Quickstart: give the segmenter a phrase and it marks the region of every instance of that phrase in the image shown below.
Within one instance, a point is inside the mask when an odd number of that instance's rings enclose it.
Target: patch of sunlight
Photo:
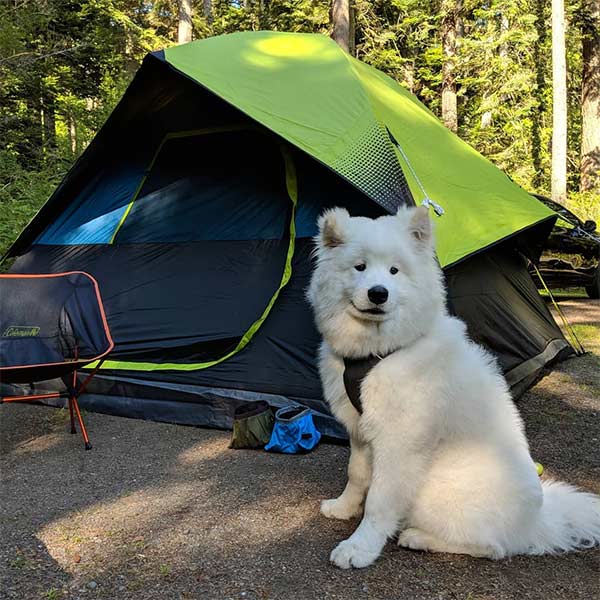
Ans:
[[[259,40],[254,42],[244,49],[240,56],[248,64],[261,69],[275,70],[288,68],[291,64],[289,59],[298,59],[306,63],[312,61],[317,62],[320,67],[326,62],[336,62],[343,64],[341,55],[336,45],[330,46],[317,36],[307,36],[303,38],[276,36],[278,37]]]
[[[552,294],[555,298],[588,298],[587,294],[584,288],[557,288],[551,290]],[[538,291],[542,297],[548,298],[550,297],[548,293],[544,288]]]
[[[81,550],[82,546],[92,548],[96,546],[101,547],[109,539],[113,539],[117,533],[124,539],[133,532],[143,529],[153,530],[166,520],[170,521],[169,515],[176,514],[194,502],[198,487],[202,482],[184,483],[179,482],[175,485],[167,485],[155,488],[147,488],[102,502],[97,503],[50,522],[42,527],[36,535],[45,544],[52,558],[58,562],[62,568],[70,571],[73,566],[69,558],[69,554]]]
[[[113,209],[113,210],[97,216],[75,226],[73,226],[67,231],[61,231],[60,236],[60,244],[76,244],[88,242],[92,239],[96,240],[101,239],[104,243],[110,236],[119,222],[129,203],[126,203]]]
[[[563,363],[536,384],[533,392],[539,392],[558,397],[565,405],[578,410],[583,406],[597,411],[600,397],[600,356],[591,353],[584,356],[573,358]],[[591,351],[589,345],[586,350]]]
[[[256,52],[245,51],[243,55],[243,58],[246,63],[256,68],[275,70],[281,67],[281,61],[274,57]]]
[[[559,369],[552,371],[538,382],[535,386],[536,389],[543,389],[551,393],[555,388],[560,387],[565,389],[570,388],[573,392],[579,384],[578,379],[569,373]]]
[[[203,441],[181,452],[177,458],[178,462],[184,465],[193,465],[208,459],[212,459],[224,453],[228,450],[229,438],[223,438],[219,437],[209,441]]]
[[[577,337],[581,342],[586,350],[600,357],[600,324],[596,325],[592,324],[573,324],[572,327]]]
[[[332,44],[329,44],[327,40],[318,35],[310,36],[284,36],[279,35],[269,38],[258,40],[251,45],[266,55],[278,57],[295,58],[318,58],[320,63],[326,60],[339,59],[340,55],[340,51],[338,47]]]
[[[600,343],[600,324],[596,325],[592,324],[573,324],[572,327],[576,334],[581,340],[584,344],[587,340],[587,342],[596,343]]]
[[[52,433],[38,436],[20,443],[12,451],[13,456],[23,456],[30,455],[34,453],[42,452],[66,442],[65,441],[66,437],[63,433]]]
[[[74,575],[93,570],[98,563],[105,569],[122,569],[134,562],[148,564],[161,554],[168,553],[192,552],[198,550],[198,539],[202,539],[201,552],[219,554],[228,541],[242,539],[250,554],[254,554],[267,544],[281,541],[302,533],[308,523],[319,517],[317,499],[308,497],[301,487],[291,493],[289,488],[278,490],[261,486],[249,486],[230,481],[222,468],[209,478],[186,481],[176,477],[128,494],[78,509],[44,525],[37,533],[38,538],[61,568]],[[273,519],[285,522],[285,527],[273,528]],[[80,556],[80,561],[73,562],[73,556]]]

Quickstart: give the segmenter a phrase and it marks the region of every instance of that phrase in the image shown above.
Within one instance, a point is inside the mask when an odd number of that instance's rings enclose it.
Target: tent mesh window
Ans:
[[[413,205],[414,201],[404,174],[399,163],[385,127],[379,123],[367,129],[353,146],[337,159],[334,165],[335,170],[392,213],[396,212],[401,205]]]

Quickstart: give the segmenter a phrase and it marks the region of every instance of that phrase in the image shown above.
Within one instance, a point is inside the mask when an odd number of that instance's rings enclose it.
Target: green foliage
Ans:
[[[21,166],[16,156],[5,150],[0,152],[0,209],[2,213],[2,219],[0,219],[0,256],[4,255],[9,246],[48,198],[58,184],[66,167],[46,167],[38,171],[30,171]]]
[[[435,113],[439,108],[439,91],[441,79],[442,51],[438,32],[441,20],[439,0],[377,0],[373,3],[369,0],[356,0],[356,53],[357,57],[383,71],[403,84],[429,106]]]
[[[0,0],[0,207],[3,217],[0,223],[0,255],[4,254],[9,244],[51,194],[68,168],[83,151],[114,107],[145,54],[170,43],[151,22],[153,14],[144,0]]]
[[[80,155],[111,112],[147,52],[174,44],[177,38],[178,0],[0,0],[0,211],[0,254],[49,196],[73,161]],[[460,28],[455,62],[460,136],[497,164],[524,188],[548,195],[550,186],[550,153],[552,114],[550,14],[550,0],[462,0],[459,6]],[[443,0],[354,0],[355,55],[390,75],[416,94],[435,114],[440,114],[443,56],[440,33],[443,16]],[[193,0],[193,31],[195,39],[243,30],[268,30],[330,33],[330,0],[213,0],[211,15],[203,15],[204,0]],[[569,110],[569,205],[580,216],[600,221],[600,197],[579,192],[581,57],[581,22],[584,18],[580,0],[566,0]]]
[[[596,222],[598,227],[598,231],[600,232],[600,199],[597,194],[590,192],[574,192],[569,195],[566,206],[583,221],[588,220],[592,220]]]
[[[459,135],[511,176],[515,181],[528,190],[549,195],[551,175],[552,81],[551,74],[550,3],[546,0],[464,0],[460,5],[461,32],[455,64],[459,118]],[[356,25],[357,56],[389,74],[411,90],[434,112],[440,116],[441,78],[443,58],[440,33],[442,0],[354,0],[357,12]],[[568,129],[569,189],[577,195],[579,183],[579,163],[581,128],[580,103],[581,77],[581,3],[577,0],[566,0],[568,85],[569,118]]]
[[[531,92],[535,89],[536,64],[534,55],[537,38],[535,15],[521,12],[512,0],[493,0],[490,4],[473,9],[461,44],[460,61],[458,68],[462,99],[461,112],[460,135],[525,187],[531,188],[534,175],[532,139],[532,128],[542,125],[537,116],[539,106],[536,94]]]

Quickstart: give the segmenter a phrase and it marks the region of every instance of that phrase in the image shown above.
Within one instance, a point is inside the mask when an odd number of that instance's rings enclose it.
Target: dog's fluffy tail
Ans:
[[[590,493],[583,492],[568,484],[551,480],[542,481],[543,494],[543,502],[537,522],[531,530],[533,539],[526,540],[525,554],[539,554],[567,552],[578,549],[590,548],[600,543],[600,497]]]

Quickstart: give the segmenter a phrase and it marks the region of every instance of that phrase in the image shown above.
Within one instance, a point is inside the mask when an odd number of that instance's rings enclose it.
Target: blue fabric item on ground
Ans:
[[[310,452],[319,442],[322,434],[317,430],[314,424],[311,410],[302,406],[295,407],[285,407],[280,409],[276,412],[274,428],[269,442],[265,447],[266,451],[292,454]]]

